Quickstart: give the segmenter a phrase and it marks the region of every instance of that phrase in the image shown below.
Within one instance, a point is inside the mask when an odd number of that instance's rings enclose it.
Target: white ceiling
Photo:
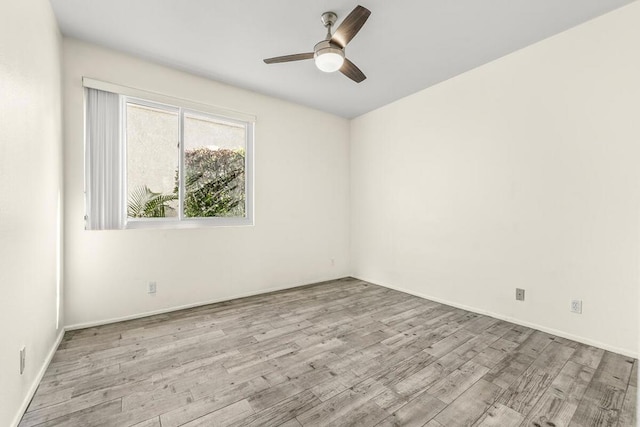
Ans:
[[[627,0],[383,0],[313,0],[50,0],[64,35],[82,39],[230,84],[303,104],[348,118],[357,116],[495,59],[631,2]],[[321,13],[328,10],[338,13],[338,24],[359,3],[373,12],[362,30],[346,49],[347,56],[368,76],[364,82],[356,84],[339,73],[326,74],[315,68],[313,61],[266,65],[262,58],[312,51],[314,44],[324,38],[325,31],[320,21]]]

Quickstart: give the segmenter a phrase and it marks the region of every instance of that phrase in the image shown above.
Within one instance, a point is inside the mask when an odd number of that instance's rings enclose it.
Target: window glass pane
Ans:
[[[245,166],[246,132],[245,125],[209,116],[192,113],[185,113],[184,122],[184,136],[185,188],[184,217],[245,217]]]
[[[129,102],[126,105],[127,176],[128,202],[128,217],[178,217],[178,198],[177,179],[179,160],[178,134],[179,126],[179,117],[177,112],[144,106]]]

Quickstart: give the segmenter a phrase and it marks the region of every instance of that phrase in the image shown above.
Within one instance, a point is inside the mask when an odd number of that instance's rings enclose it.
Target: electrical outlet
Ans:
[[[26,361],[26,347],[22,347],[20,350],[20,375],[22,375],[24,373]]]
[[[156,282],[149,282],[148,285],[148,293],[151,294],[155,294],[157,289]]]
[[[330,258],[330,264],[333,268],[335,265],[335,260],[334,258]]]
[[[524,289],[516,288],[516,300],[520,301],[524,301],[525,299],[525,291]]]
[[[570,307],[570,311],[574,313],[581,314],[582,312],[582,300],[572,299],[571,302]]]

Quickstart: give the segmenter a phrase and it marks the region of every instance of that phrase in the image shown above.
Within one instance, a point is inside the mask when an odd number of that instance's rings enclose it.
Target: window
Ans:
[[[108,107],[101,107],[99,98],[105,91],[87,88],[86,98],[86,160],[87,228],[94,229],[161,227],[186,227],[216,225],[252,225],[252,155],[253,121],[216,112],[214,107],[195,105],[189,101],[160,102],[145,97],[120,94],[115,98],[107,98]],[[120,116],[102,124],[110,113],[115,108]]]
[[[135,98],[124,97],[124,131],[126,144],[127,182],[127,215],[130,224],[153,218],[189,219],[206,218],[245,218],[247,210],[246,203],[246,166],[247,124],[197,111],[159,104]]]

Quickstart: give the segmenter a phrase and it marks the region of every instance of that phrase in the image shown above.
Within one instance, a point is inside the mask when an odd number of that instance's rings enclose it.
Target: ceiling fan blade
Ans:
[[[367,20],[371,13],[368,9],[362,6],[358,5],[343,21],[337,29],[331,39],[331,42],[338,45],[343,48],[354,38]]]
[[[366,79],[366,77],[362,71],[354,64],[349,60],[346,57],[342,66],[340,69],[340,72],[357,83],[359,83]]]
[[[269,64],[286,62],[297,61],[302,60],[313,59],[315,53],[311,52],[309,53],[305,53],[288,55],[270,58],[264,59],[265,64]]]

